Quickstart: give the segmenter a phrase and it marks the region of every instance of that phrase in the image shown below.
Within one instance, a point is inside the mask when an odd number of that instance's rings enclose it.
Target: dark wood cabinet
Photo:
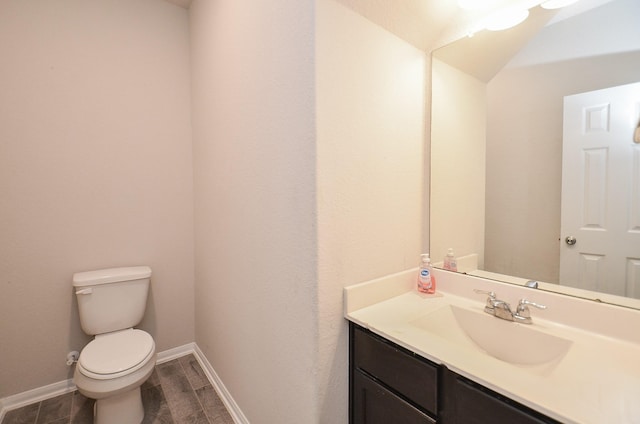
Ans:
[[[350,415],[352,424],[397,423],[435,423],[437,408],[438,366],[413,353],[390,342],[358,326],[351,324],[350,329]]]
[[[355,324],[350,322],[350,387],[349,412],[351,424],[412,424],[416,423],[467,424],[508,423],[513,424],[559,424],[559,422],[455,373],[389,341]]]
[[[419,409],[379,383],[358,370],[355,372],[353,386],[353,414],[352,423],[365,424],[432,424],[436,421]]]
[[[518,424],[560,424],[559,422],[519,403],[455,373],[443,367],[443,384],[441,388],[443,395],[442,409],[443,423],[474,424],[501,423]]]

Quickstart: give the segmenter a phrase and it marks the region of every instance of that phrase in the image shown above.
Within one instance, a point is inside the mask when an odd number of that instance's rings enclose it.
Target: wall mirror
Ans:
[[[526,22],[505,31],[483,31],[435,50],[432,56],[432,103],[430,217],[430,252],[436,267],[451,247],[458,258],[458,271],[518,284],[532,280],[539,281],[539,288],[640,309],[640,227],[634,223],[640,223],[640,143],[634,143],[633,134],[640,121],[640,91],[631,84],[640,82],[640,3],[636,0],[582,0],[574,5],[555,11],[534,8]],[[611,178],[615,166],[608,162],[609,148],[584,148],[573,164],[580,163],[590,184],[563,181],[563,157],[571,157],[563,149],[565,98],[620,86],[635,96],[625,108],[624,155],[632,159],[622,181],[612,185]],[[562,248],[575,253],[584,243],[584,236],[578,237],[575,245],[566,244],[565,239],[576,235],[562,228],[567,212],[562,212],[563,196],[573,193],[580,198],[611,192],[625,192],[627,205],[618,211],[606,201],[596,207],[596,216],[585,211],[589,205],[580,205],[582,227],[594,226],[594,232],[606,233],[611,222],[624,222],[628,233],[637,238],[613,240],[612,244],[625,243],[628,247],[618,273],[610,274],[603,265],[608,253],[581,251],[579,265],[573,264],[575,277],[560,277]],[[616,109],[609,100],[598,98],[580,109],[583,119],[577,126],[588,124],[604,133],[613,128]]]

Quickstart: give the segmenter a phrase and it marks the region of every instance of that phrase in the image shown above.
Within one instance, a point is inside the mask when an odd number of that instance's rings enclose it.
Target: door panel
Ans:
[[[626,85],[568,96],[564,100],[563,159],[563,186],[562,190],[560,283],[580,288],[613,294],[640,298],[640,279],[638,267],[640,260],[640,144],[634,141],[634,132],[640,120],[640,83]],[[567,237],[575,238],[575,244],[567,244]]]

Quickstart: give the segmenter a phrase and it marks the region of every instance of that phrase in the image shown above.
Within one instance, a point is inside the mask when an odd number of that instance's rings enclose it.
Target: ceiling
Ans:
[[[614,0],[582,0],[563,9],[549,10],[538,7],[530,8],[530,16],[522,23],[512,28],[502,31],[480,31],[472,37],[463,36],[456,41],[455,45],[446,45],[433,53],[435,57],[465,72],[481,81],[488,82],[504,66],[509,62],[518,51],[546,25],[553,24],[572,17],[608,3]]]
[[[460,9],[456,0],[334,0],[420,49],[429,53],[454,41],[464,38],[478,16]],[[562,10],[554,17],[552,12],[532,9],[532,16],[524,23],[512,29],[495,33],[484,31],[475,35],[473,45],[460,59],[480,63],[478,56],[484,57],[483,63],[493,63],[493,69],[480,70],[479,79],[485,79],[494,72],[495,68],[503,64],[540,28],[552,19],[556,20],[596,6],[612,0],[582,0],[575,5]],[[193,0],[163,0],[188,9]],[[487,61],[487,55],[498,56]],[[509,37],[504,36],[508,32]]]
[[[450,44],[438,49],[433,53],[435,57],[467,73],[484,82],[491,80],[496,73],[505,66],[514,55],[544,26],[554,17],[556,11],[543,9],[538,7],[531,10],[529,18],[517,26],[503,31],[480,31],[472,37],[462,37],[453,44]]]
[[[465,38],[471,28],[475,27],[486,12],[465,11],[459,8],[457,0],[335,0],[422,50],[429,53],[454,41]],[[543,26],[571,17],[607,3],[613,0],[581,0],[571,6],[552,11],[536,7],[530,9],[531,15],[524,23],[506,31],[482,31],[473,38],[483,38],[482,43],[475,39],[474,49],[467,52],[472,56],[491,54],[502,55],[502,58],[495,58],[496,66],[501,62],[506,63],[511,53],[514,53]],[[491,70],[485,72],[490,75]]]
[[[450,22],[457,22],[461,12],[455,0],[335,0],[418,48],[427,52],[431,51],[435,46],[444,44],[451,27]]]
[[[429,51],[441,35],[442,31],[459,11],[455,0],[335,0],[338,2],[422,50]],[[161,0],[169,2],[184,8],[188,9],[193,0]]]

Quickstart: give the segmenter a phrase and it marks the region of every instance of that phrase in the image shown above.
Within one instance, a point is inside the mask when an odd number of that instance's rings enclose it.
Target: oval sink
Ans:
[[[565,356],[573,341],[543,332],[535,329],[535,324],[531,325],[517,323],[497,318],[481,311],[476,311],[452,305],[448,305],[411,322],[412,325],[436,335],[458,345],[472,346],[480,349],[493,357],[509,363],[523,365],[535,365],[549,362]]]

